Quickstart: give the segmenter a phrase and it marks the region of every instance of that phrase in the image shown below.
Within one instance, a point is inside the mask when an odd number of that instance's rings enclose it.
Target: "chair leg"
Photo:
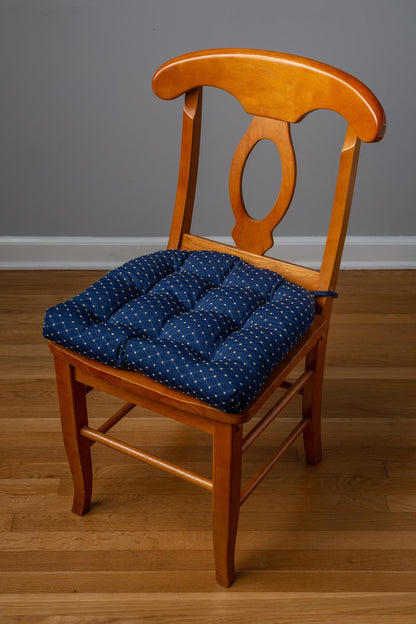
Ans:
[[[315,465],[319,463],[322,459],[321,424],[322,389],[326,347],[326,337],[322,337],[313,350],[307,355],[306,362],[306,368],[314,371],[313,379],[303,388],[302,411],[304,417],[310,420],[308,427],[304,430],[303,437],[305,456],[308,464]]]
[[[213,447],[213,538],[217,582],[224,587],[230,586],[233,582],[235,577],[234,560],[240,504],[241,486],[242,438],[242,426],[225,424],[218,421],[215,425]]]
[[[55,357],[55,365],[63,438],[67,456],[73,480],[74,494],[72,511],[79,515],[85,514],[89,509],[91,501],[92,487],[92,469],[90,441],[80,435],[80,428],[88,425],[85,386],[75,380],[73,368],[63,360]]]

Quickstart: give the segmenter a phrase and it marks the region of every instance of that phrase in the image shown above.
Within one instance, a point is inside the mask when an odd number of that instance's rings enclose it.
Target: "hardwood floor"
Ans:
[[[52,359],[40,332],[45,308],[80,291],[100,275],[96,272],[50,272],[0,272],[0,582],[0,621],[4,623],[85,624],[114,622],[207,623],[407,624],[416,622],[416,271],[342,272],[329,342],[324,400],[323,464],[315,467],[305,466],[301,442],[289,452],[242,508],[236,558],[238,574],[235,584],[227,591],[215,584],[211,540],[210,495],[180,480],[100,446],[94,446],[95,480],[92,510],[82,518],[71,514],[72,486],[61,441]],[[137,408],[116,426],[121,438],[203,474],[210,472],[210,437]],[[249,451],[244,474],[252,474],[262,457],[267,457],[289,424],[295,408],[291,407]],[[92,393],[90,401],[94,425],[114,411],[116,400]]]

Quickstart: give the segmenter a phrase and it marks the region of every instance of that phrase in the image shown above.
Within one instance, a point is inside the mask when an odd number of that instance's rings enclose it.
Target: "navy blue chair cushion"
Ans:
[[[223,411],[240,413],[250,404],[273,369],[305,333],[313,319],[315,304],[313,295],[301,287],[287,281],[277,273],[250,265],[233,255],[206,251],[166,250],[137,258],[110,272],[82,293],[47,310],[44,325],[44,335],[47,339],[88,357],[114,367],[138,371],[173,388],[194,396]]]

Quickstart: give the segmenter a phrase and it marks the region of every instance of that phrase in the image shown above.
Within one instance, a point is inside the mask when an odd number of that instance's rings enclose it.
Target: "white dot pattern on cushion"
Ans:
[[[110,272],[81,294],[46,311],[43,336],[69,349],[114,367],[138,371],[168,386],[196,397],[223,411],[240,412],[250,404],[273,369],[299,340],[313,320],[315,304],[313,295],[298,285],[292,284],[276,273],[250,265],[235,256],[218,252],[167,250],[139,257]]]

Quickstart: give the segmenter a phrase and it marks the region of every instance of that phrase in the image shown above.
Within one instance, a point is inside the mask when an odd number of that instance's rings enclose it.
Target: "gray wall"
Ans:
[[[196,49],[211,47],[247,47],[269,49],[302,55],[335,65],[357,76],[375,92],[386,110],[389,130],[381,144],[363,145],[350,230],[351,235],[416,235],[413,176],[415,132],[414,118],[416,41],[416,4],[415,0],[108,0],[0,0],[0,236],[164,236],[168,231],[176,181],[179,143],[180,103],[159,101],[151,91],[151,76],[160,64],[173,56]],[[279,232],[284,235],[321,235],[325,232],[336,164],[334,153],[341,145],[345,124],[335,114],[318,112],[294,128],[295,145],[299,148],[299,186],[291,215],[286,217]],[[208,93],[203,135],[208,139],[201,156],[201,178],[197,196],[201,210],[194,221],[197,233],[227,235],[232,224],[227,195],[228,158],[232,153],[248,122],[231,96]],[[253,216],[264,214],[278,192],[280,163],[274,150],[265,141],[254,153],[247,166],[246,203]],[[262,171],[259,164],[261,155],[273,154]],[[226,125],[218,130],[218,119]],[[309,156],[311,167],[304,166]],[[319,130],[319,140],[312,137]]]

